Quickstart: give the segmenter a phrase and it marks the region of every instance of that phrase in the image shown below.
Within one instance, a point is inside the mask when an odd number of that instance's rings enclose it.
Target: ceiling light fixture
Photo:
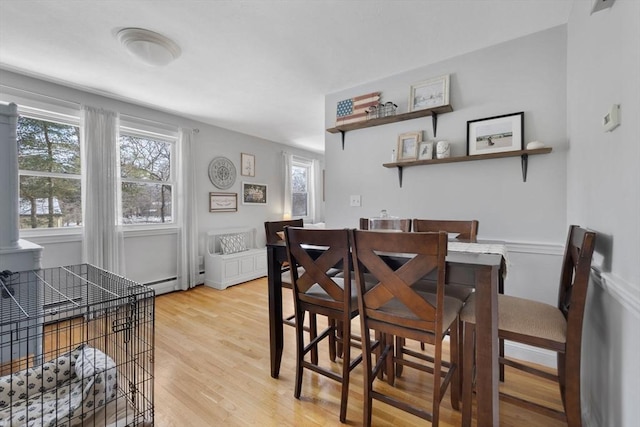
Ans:
[[[140,28],[125,28],[117,32],[117,38],[124,46],[130,54],[148,65],[155,66],[163,66],[168,64],[179,57],[181,53],[180,47],[170,39],[158,33],[148,30]]]

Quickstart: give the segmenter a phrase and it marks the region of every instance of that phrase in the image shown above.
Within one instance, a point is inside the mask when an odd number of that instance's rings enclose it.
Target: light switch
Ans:
[[[360,207],[361,205],[361,196],[359,195],[351,195],[350,198],[350,206],[355,207]]]

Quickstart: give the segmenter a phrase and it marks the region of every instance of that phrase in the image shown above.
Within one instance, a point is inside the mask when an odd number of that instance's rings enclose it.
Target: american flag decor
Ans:
[[[366,112],[369,108],[378,104],[380,99],[380,92],[374,92],[338,102],[337,106],[336,125],[342,125],[367,120],[367,114]]]

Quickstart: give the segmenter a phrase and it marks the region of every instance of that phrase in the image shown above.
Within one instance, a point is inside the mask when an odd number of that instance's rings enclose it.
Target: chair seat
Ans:
[[[498,306],[499,330],[526,336],[539,338],[559,343],[566,343],[567,322],[561,311],[555,306],[539,302],[507,295],[498,295]],[[475,324],[475,293],[470,296],[461,313],[461,320],[468,323]]]
[[[409,320],[418,322],[422,320],[417,316],[396,298],[394,298],[379,308],[378,311],[384,313]],[[456,319],[463,305],[461,300],[451,297],[445,296],[443,310],[443,320],[442,324],[443,328],[442,333],[445,333]],[[416,293],[420,295],[431,304],[435,306],[436,304],[436,294],[418,291]]]
[[[464,302],[467,300],[474,291],[473,287],[468,286],[451,284],[445,284],[444,290],[445,292],[445,296],[452,297]],[[435,294],[437,291],[437,286],[435,282],[423,280],[419,280],[414,286],[415,289],[422,292],[426,292]]]

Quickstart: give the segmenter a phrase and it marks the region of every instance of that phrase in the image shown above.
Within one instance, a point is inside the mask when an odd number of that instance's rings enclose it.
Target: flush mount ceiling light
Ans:
[[[131,55],[151,66],[163,66],[168,64],[179,57],[181,53],[180,47],[174,42],[168,38],[158,33],[144,29],[138,28],[126,28],[117,32],[117,37]]]

